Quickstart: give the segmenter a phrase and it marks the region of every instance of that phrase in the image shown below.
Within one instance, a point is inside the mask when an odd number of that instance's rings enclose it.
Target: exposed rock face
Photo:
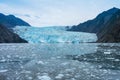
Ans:
[[[6,27],[8,28],[12,28],[16,26],[31,26],[26,22],[24,21],[19,18],[16,17],[12,15],[7,15],[7,16],[1,13],[0,14],[0,24],[1,24]]]
[[[107,23],[97,34],[98,36],[98,41],[96,42],[106,42],[104,43],[109,42],[120,42],[120,10],[118,11],[117,11]]]
[[[0,25],[0,43],[26,43],[28,42],[22,39],[16,34],[12,32],[8,29],[2,25]]]
[[[96,42],[120,42],[120,9],[116,8],[113,8],[107,11],[105,11],[97,16],[95,19],[87,21],[87,22],[80,24],[76,26],[74,26],[70,29],[68,30],[71,31],[76,31],[85,32],[96,33],[98,37],[98,41]]]

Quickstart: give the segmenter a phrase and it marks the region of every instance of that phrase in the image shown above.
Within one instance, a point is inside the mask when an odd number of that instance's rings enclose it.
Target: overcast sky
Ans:
[[[120,8],[120,0],[0,0],[0,13],[8,14],[12,14],[20,18],[21,18],[29,23],[34,26],[40,26],[38,27],[45,26],[67,26],[76,25],[87,20],[95,18],[98,14],[113,7],[115,7]]]

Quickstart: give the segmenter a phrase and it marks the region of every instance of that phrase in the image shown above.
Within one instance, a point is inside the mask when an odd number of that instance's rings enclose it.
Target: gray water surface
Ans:
[[[115,43],[107,44],[85,43],[77,44],[69,44],[65,43],[67,44],[0,44],[0,80],[120,80],[120,44],[113,44]]]

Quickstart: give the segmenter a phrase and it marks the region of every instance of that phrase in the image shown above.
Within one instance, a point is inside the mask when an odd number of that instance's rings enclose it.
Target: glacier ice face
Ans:
[[[66,27],[39,27],[41,28],[35,27],[30,27],[24,26],[20,27],[22,26],[18,26],[13,29],[15,33],[16,33],[22,38],[26,40],[30,43],[75,43],[90,42],[94,42],[98,39],[97,38],[96,34],[90,33],[78,32],[74,32],[66,31]]]

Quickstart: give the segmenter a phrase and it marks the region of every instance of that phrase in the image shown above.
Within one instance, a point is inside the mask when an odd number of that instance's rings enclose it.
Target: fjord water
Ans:
[[[69,44],[65,43],[63,44],[0,44],[0,80],[120,80],[120,44],[113,44],[115,43],[107,44],[88,43],[74,44]]]

